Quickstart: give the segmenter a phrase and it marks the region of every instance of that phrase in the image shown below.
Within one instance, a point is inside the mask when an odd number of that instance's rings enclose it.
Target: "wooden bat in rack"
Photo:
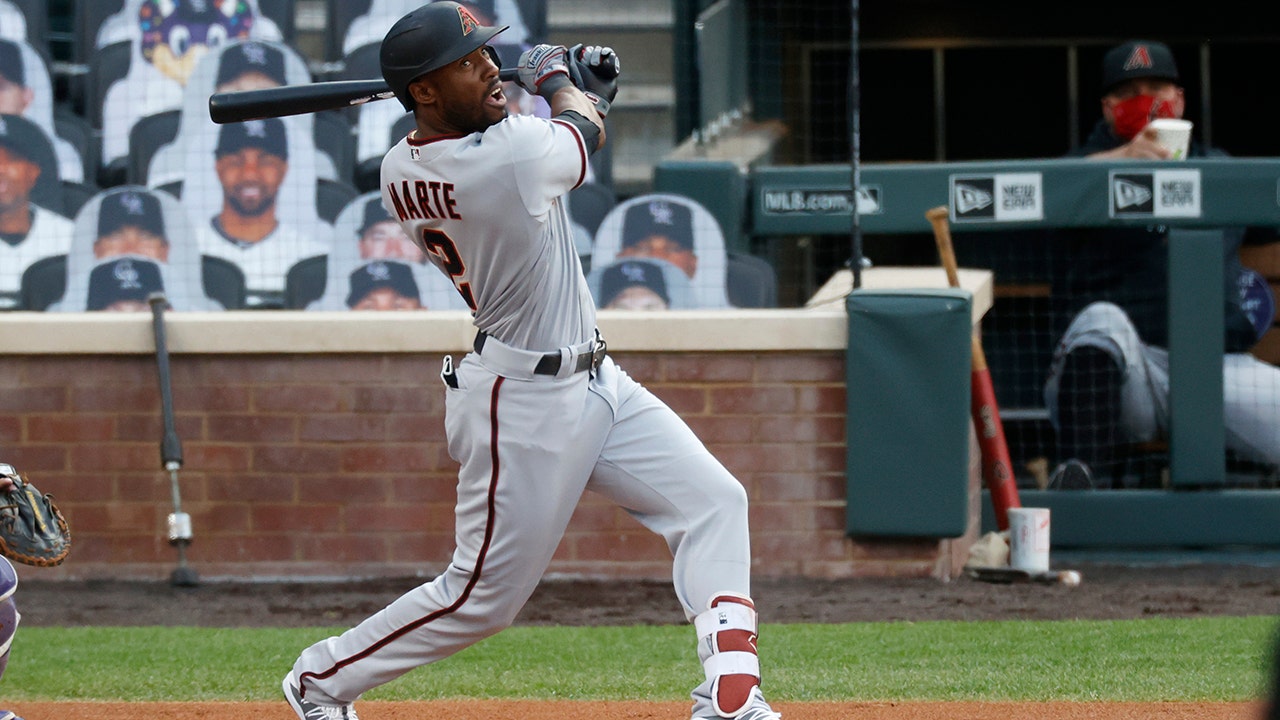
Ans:
[[[1007,444],[991,377],[979,335],[975,333],[972,339],[971,362],[971,413],[981,451],[984,483],[990,493],[998,529],[1002,531],[1008,529],[1007,509],[1021,507]],[[940,206],[928,210],[925,214],[931,225],[941,260],[951,287],[960,287],[958,269],[950,232],[948,207]]]

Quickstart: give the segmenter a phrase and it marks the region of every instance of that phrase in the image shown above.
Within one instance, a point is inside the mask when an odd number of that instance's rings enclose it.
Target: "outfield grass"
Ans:
[[[1272,644],[1280,617],[1159,619],[1125,621],[856,623],[835,625],[768,625],[759,643],[769,696],[778,700],[888,701],[901,700],[1248,701],[1264,694]],[[7,700],[275,700],[280,680],[302,647],[346,628],[268,629],[41,627],[20,630],[0,693]],[[685,626],[512,628],[447,660],[416,671],[367,695],[371,699],[425,699],[466,697],[683,700],[701,672],[694,657],[692,631]]]

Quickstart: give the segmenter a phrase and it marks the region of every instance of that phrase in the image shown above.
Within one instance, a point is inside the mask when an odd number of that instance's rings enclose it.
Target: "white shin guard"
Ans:
[[[710,688],[712,707],[720,717],[735,718],[749,706],[754,689],[760,684],[760,671],[756,645],[757,631],[757,614],[751,599],[741,594],[725,592],[714,596],[708,603],[709,609],[695,617],[694,622],[699,640],[699,653]]]

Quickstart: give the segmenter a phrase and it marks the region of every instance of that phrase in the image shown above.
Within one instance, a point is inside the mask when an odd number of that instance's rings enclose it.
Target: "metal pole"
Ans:
[[[850,216],[852,281],[853,288],[860,288],[862,284],[861,274],[863,253],[862,236],[858,203],[860,183],[860,73],[859,50],[859,0],[851,0],[849,87],[848,101],[850,144],[851,195],[852,201]]]

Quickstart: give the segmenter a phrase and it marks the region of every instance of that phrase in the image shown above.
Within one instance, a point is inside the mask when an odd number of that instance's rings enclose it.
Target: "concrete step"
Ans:
[[[658,29],[670,29],[674,20],[671,0],[631,0],[605,3],[598,0],[548,0],[547,9],[548,28],[553,32],[557,30],[588,30],[602,28],[626,27],[635,30]]]
[[[589,29],[550,29],[548,42],[570,47],[578,43],[611,47],[616,51],[621,62],[624,82],[640,82],[669,84],[673,75],[673,46],[669,30],[640,32],[627,28],[613,28],[602,27]]]

